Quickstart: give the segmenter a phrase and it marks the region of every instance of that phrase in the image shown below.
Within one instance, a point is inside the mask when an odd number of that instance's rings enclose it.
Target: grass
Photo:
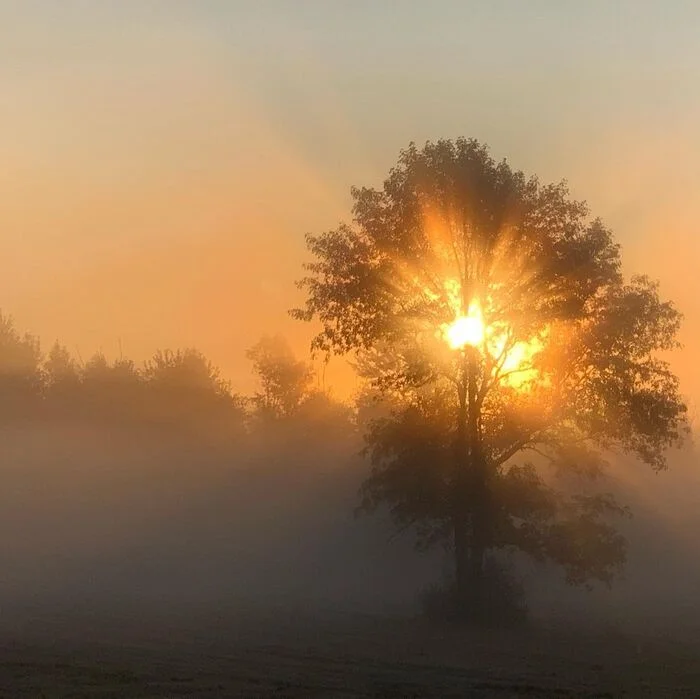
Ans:
[[[593,631],[577,632],[573,628],[471,630],[415,619],[339,615],[319,617],[270,613],[179,619],[170,626],[161,619],[150,625],[140,615],[122,619],[37,619],[21,632],[5,624],[5,637],[0,644],[0,697],[16,698],[175,698],[275,697],[279,699],[356,698],[545,697],[665,697],[700,697],[700,642],[621,633],[614,637]]]

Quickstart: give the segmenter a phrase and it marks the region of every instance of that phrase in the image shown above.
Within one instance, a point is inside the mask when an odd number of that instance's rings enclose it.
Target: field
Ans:
[[[204,613],[190,617],[136,613],[107,616],[83,612],[4,615],[0,677],[0,696],[9,698],[110,697],[146,698],[209,697],[345,698],[478,697],[700,697],[700,643],[694,644],[691,636],[675,641],[659,633],[589,632],[574,631],[564,625],[534,630],[479,632],[440,627],[422,620],[356,615],[268,612]]]

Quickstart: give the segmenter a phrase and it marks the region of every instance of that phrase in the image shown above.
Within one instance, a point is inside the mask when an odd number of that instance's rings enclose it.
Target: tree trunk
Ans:
[[[483,515],[481,503],[477,503],[472,518],[471,542],[469,560],[469,575],[467,585],[469,592],[470,614],[471,618],[482,618],[485,614],[485,582],[484,577],[485,571],[486,539],[487,523]]]
[[[477,358],[470,347],[465,357],[463,381],[459,391],[460,405],[457,428],[454,491],[453,532],[454,539],[456,598],[459,614],[470,619],[481,618],[484,613],[484,583],[485,559],[489,538],[488,489],[486,467],[481,442],[477,376],[478,369]]]
[[[471,560],[467,532],[467,522],[457,514],[453,523],[454,530],[453,534],[454,538],[455,575],[456,597],[457,610],[460,615],[466,612],[469,608],[470,576],[470,566]]]
[[[468,403],[466,375],[459,389],[459,410],[455,448],[454,475],[452,493],[452,515],[455,573],[456,597],[457,612],[461,615],[468,610],[469,602],[470,559],[469,554],[468,521],[468,485],[469,449],[467,433],[468,413]]]

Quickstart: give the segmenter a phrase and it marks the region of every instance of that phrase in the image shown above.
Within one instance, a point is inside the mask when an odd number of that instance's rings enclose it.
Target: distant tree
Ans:
[[[49,386],[57,386],[67,382],[72,384],[79,381],[79,372],[77,363],[65,346],[56,341],[52,347],[46,360],[43,366]]]
[[[611,580],[625,559],[625,543],[607,516],[625,512],[609,495],[586,489],[577,494],[559,492],[536,464],[592,476],[600,472],[613,449],[631,453],[655,469],[666,468],[665,451],[683,438],[686,412],[674,374],[658,353],[675,347],[680,317],[673,305],[659,298],[657,286],[645,277],[622,278],[619,248],[599,219],[590,219],[585,204],[570,199],[565,184],[546,185],[492,159],[486,147],[473,140],[459,139],[406,148],[381,189],[352,189],[354,223],[306,239],[313,258],[300,285],[308,293],[305,307],[292,312],[297,318],[322,322],[313,349],[331,353],[353,353],[386,409],[372,418],[366,439],[373,470],[363,489],[363,504],[369,511],[386,503],[400,527],[416,526],[424,544],[447,540],[454,550],[457,611],[471,618],[490,614],[489,586],[484,582],[490,553],[499,550],[519,550],[562,565],[571,584]]]
[[[91,357],[82,368],[81,377],[85,384],[93,386],[98,390],[102,388],[109,391],[110,387],[123,386],[132,386],[140,384],[143,379],[142,373],[132,360],[122,357],[110,363],[102,352],[98,352]]]
[[[344,439],[354,434],[354,418],[353,411],[350,406],[336,399],[327,392],[320,390],[314,390],[309,393],[300,405],[297,414],[300,423],[304,425],[307,432],[316,436],[320,434],[327,438],[339,437]]]
[[[68,403],[74,403],[78,397],[80,390],[80,373],[78,364],[67,349],[57,341],[52,347],[43,365],[43,369],[45,384],[45,390],[50,404],[55,408],[60,404],[64,410]]]
[[[219,369],[212,364],[202,353],[195,349],[173,350],[157,351],[153,357],[145,363],[144,376],[151,385],[175,391],[203,391],[220,397],[230,395],[231,390],[230,383],[221,377]]]
[[[219,370],[200,352],[194,349],[158,351],[145,365],[143,373],[153,417],[159,422],[168,425],[180,425],[200,432],[232,437],[240,434],[244,423],[244,407],[241,399],[232,393],[230,382],[223,379]]]
[[[0,416],[11,419],[29,417],[36,408],[41,395],[42,385],[41,363],[42,359],[39,339],[27,333],[22,335],[16,330],[12,318],[0,312]]]
[[[100,351],[98,351],[88,359],[83,368],[82,373],[83,379],[89,381],[101,381],[109,374],[110,366],[106,356]]]
[[[144,408],[144,379],[132,360],[122,358],[110,363],[102,352],[97,352],[85,363],[80,372],[82,409],[85,418],[108,424],[125,426],[126,424],[137,425],[146,419]]]
[[[253,402],[256,409],[261,416],[274,419],[288,417],[296,413],[312,391],[313,373],[308,363],[296,359],[287,342],[282,337],[264,337],[246,353],[253,365],[253,370],[262,389],[254,395]]]

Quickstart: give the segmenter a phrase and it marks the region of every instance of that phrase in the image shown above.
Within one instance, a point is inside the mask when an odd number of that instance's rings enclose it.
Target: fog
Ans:
[[[696,630],[700,622],[700,603],[697,592],[700,587],[700,560],[697,556],[697,533],[700,522],[700,477],[697,452],[692,444],[670,453],[668,470],[657,472],[633,460],[620,458],[612,461],[609,471],[602,483],[602,489],[616,494],[620,502],[630,508],[631,518],[618,524],[628,541],[627,561],[621,574],[611,587],[597,586],[592,591],[562,587],[553,570],[542,576],[542,568],[531,568],[529,586],[532,606],[543,616],[612,628],[622,631],[661,631],[671,634]]]
[[[247,354],[253,392],[240,395],[196,349],[158,353],[142,366],[123,357],[111,363],[99,354],[83,362],[58,344],[42,350],[36,338],[21,333],[6,316],[0,315],[0,614],[2,618],[0,688],[11,696],[74,696],[78,686],[87,698],[98,687],[112,687],[112,696],[170,696],[307,696],[310,687],[341,694],[352,685],[356,696],[375,696],[389,682],[396,696],[463,696],[496,695],[505,680],[546,691],[563,677],[580,697],[592,675],[609,687],[639,687],[684,678],[695,687],[696,653],[678,650],[694,646],[700,626],[700,570],[694,541],[700,518],[697,458],[692,444],[669,454],[669,470],[658,474],[631,459],[612,459],[608,472],[591,485],[598,491],[612,491],[635,515],[618,523],[629,541],[628,563],[612,587],[568,588],[561,570],[517,555],[509,560],[513,577],[522,583],[529,608],[528,625],[497,632],[458,627],[426,615],[425,593],[453,577],[453,554],[440,546],[417,552],[412,528],[399,532],[387,511],[358,515],[359,490],[371,467],[363,452],[366,403],[339,402],[281,338],[262,338]],[[560,487],[584,488],[584,483],[560,481]]]
[[[107,614],[127,610],[152,614],[238,611],[282,607],[308,612],[333,611],[416,615],[419,593],[448,569],[449,560],[440,549],[425,554],[414,551],[411,531],[397,537],[387,515],[355,517],[359,486],[369,467],[359,455],[360,436],[316,429],[300,435],[279,426],[235,444],[208,444],[189,437],[63,422],[59,424],[12,424],[1,427],[0,440],[3,485],[0,496],[0,530],[3,574],[0,590],[2,607],[10,616],[57,612]],[[621,502],[630,505],[635,516],[621,525],[629,541],[629,559],[622,578],[610,590],[599,587],[591,591],[566,587],[560,571],[521,561],[517,569],[525,582],[533,616],[543,621],[570,618],[611,626],[637,628],[650,624],[700,626],[700,565],[695,538],[700,522],[700,486],[694,451],[690,449],[672,455],[670,470],[657,474],[636,463],[617,464],[603,488],[618,491]]]
[[[223,449],[179,440],[76,425],[7,427],[1,432],[3,484],[0,508],[2,527],[3,607],[95,606],[104,609],[131,604],[174,608],[279,604],[315,608],[382,609],[409,605],[430,570],[403,540],[388,545],[391,530],[387,523],[353,516],[364,467],[346,441],[340,444],[316,443],[288,446],[282,438],[257,448]]]

